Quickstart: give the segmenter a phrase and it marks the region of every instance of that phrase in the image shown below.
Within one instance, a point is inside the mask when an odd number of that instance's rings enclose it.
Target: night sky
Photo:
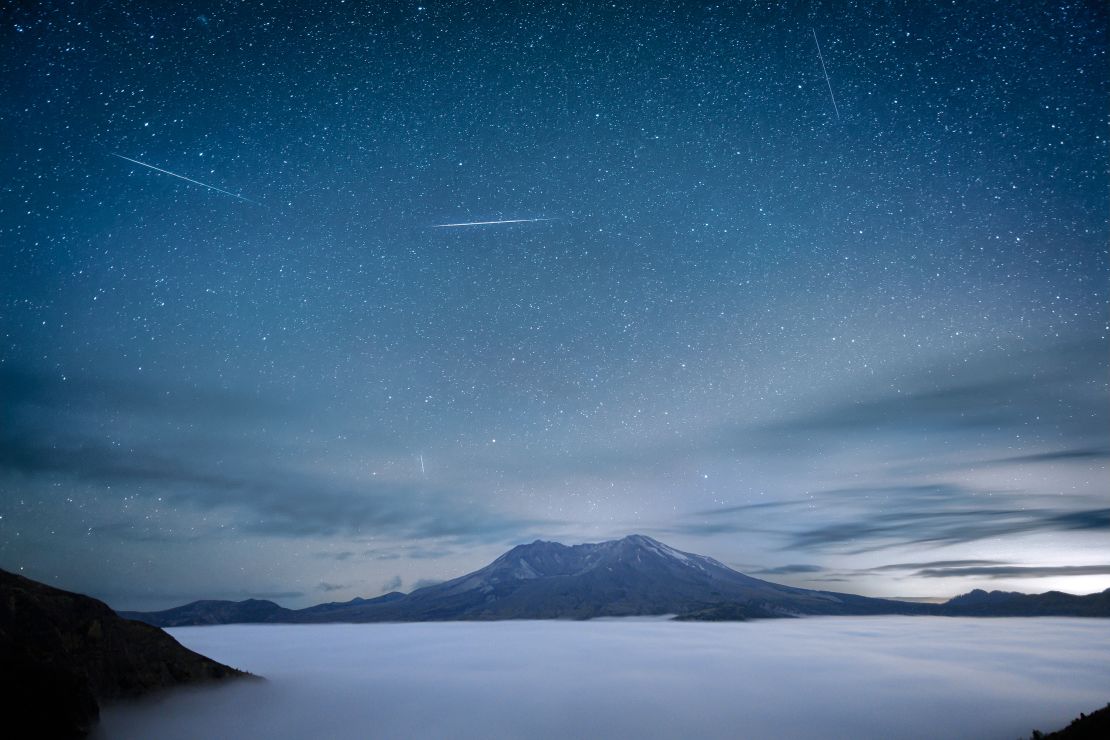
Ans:
[[[640,532],[776,582],[874,595],[947,597],[976,587],[1085,593],[1110,587],[1110,456],[1107,10],[1103,2],[802,3],[425,2],[17,3],[0,10],[0,567],[102,598],[118,608],[163,608],[198,598],[272,598],[289,607],[346,599],[458,576],[525,540],[594,541]]]

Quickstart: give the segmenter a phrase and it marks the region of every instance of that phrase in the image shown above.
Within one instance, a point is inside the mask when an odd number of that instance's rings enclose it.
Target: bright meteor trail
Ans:
[[[532,218],[530,219],[498,220],[490,221],[455,223],[433,225],[431,228],[437,228],[460,227],[502,224],[525,223],[556,220],[553,218]]]
[[[811,29],[817,49],[822,70],[827,84],[834,109],[837,119],[840,120],[838,107],[836,103],[831,84],[824,61],[819,42],[816,35],[815,30]]]
[[[112,156],[143,166],[161,173],[167,174],[172,176],[217,192],[222,193],[246,202],[259,205],[257,202],[236,194],[187,177],[131,158],[113,153]]]

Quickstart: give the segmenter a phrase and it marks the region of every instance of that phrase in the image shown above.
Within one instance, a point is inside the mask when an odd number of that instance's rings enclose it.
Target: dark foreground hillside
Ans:
[[[186,649],[159,628],[118,617],[108,606],[96,599],[54,588],[0,569],[0,710],[6,731],[22,727],[26,737],[69,738],[84,736],[98,720],[100,703],[140,696],[149,692],[180,685],[227,679],[249,675]]]
[[[1110,703],[1107,706],[1088,715],[1082,714],[1065,728],[1058,731],[1046,734],[1035,730],[1030,740],[1104,740],[1110,737]]]

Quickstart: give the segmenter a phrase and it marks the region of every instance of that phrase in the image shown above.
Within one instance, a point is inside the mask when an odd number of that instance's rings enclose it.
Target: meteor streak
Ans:
[[[246,202],[257,205],[261,205],[257,202],[236,194],[182,175],[125,156],[112,153],[114,157],[143,166],[161,173],[167,174],[172,176],[217,192],[222,193]]]
[[[502,224],[525,223],[535,222],[557,220],[553,218],[531,218],[529,219],[497,220],[489,221],[454,223],[432,225],[431,228],[439,228],[460,227]]]
[[[822,70],[827,84],[831,99],[837,119],[840,120],[840,117],[838,107],[836,103],[831,84],[824,61],[819,42],[816,35],[815,30],[811,29],[817,49]]]

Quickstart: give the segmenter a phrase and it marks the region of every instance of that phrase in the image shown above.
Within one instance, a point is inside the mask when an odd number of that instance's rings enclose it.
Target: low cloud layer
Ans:
[[[116,738],[268,737],[277,740],[310,737],[482,738],[563,737],[709,738],[776,737],[821,740],[831,737],[966,738],[1013,738],[1062,726],[1079,713],[1103,706],[1110,677],[1110,636],[1101,620],[1052,619],[992,620],[892,618],[821,618],[729,624],[692,624],[661,621],[541,622],[299,626],[228,626],[171,630],[186,647],[266,677],[267,682],[172,694],[144,704],[107,709],[101,736]]]

